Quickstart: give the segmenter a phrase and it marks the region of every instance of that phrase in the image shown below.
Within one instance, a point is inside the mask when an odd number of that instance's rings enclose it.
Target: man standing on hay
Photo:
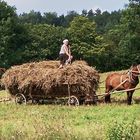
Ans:
[[[63,39],[63,45],[61,46],[60,53],[59,51],[60,64],[59,68],[63,68],[63,66],[68,64],[69,62],[70,64],[73,57],[71,54],[71,52],[69,42],[66,38],[64,41]]]

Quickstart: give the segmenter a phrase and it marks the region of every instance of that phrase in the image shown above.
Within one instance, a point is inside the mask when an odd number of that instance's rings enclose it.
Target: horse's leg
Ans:
[[[105,103],[111,103],[110,94],[106,95],[105,96]]]
[[[107,95],[105,95],[105,103],[111,103],[110,95],[111,96],[110,94],[109,94],[111,90],[112,90],[112,87],[107,87],[105,92]],[[108,93],[108,94],[107,94],[107,93]]]
[[[131,105],[133,93],[135,91],[128,91],[127,94],[127,104],[130,105]]]

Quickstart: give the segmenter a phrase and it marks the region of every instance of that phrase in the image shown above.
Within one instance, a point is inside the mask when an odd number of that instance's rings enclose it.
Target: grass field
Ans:
[[[139,140],[140,138],[140,98],[139,100],[140,94],[139,90],[134,93],[133,99],[133,105],[129,106],[126,103],[126,93],[114,94],[112,97],[113,102],[109,105],[102,103],[98,103],[97,106],[83,106],[73,107],[58,105],[16,105],[13,103],[4,102],[0,103],[0,140],[122,140],[120,139],[127,140],[132,140],[134,139]],[[0,92],[0,97],[6,97],[7,95],[4,90]],[[101,82],[106,78],[107,73],[101,75]],[[98,92],[104,92],[104,88],[99,88]],[[99,86],[104,87],[104,82]]]

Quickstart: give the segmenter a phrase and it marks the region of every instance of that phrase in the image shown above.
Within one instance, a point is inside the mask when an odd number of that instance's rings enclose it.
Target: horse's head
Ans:
[[[131,75],[138,76],[140,75],[140,64],[136,65],[132,65],[130,68],[130,72],[133,74]]]

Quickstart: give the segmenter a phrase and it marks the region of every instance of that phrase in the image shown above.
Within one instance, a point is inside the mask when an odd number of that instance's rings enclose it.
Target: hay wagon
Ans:
[[[96,103],[95,96],[99,81],[99,75],[97,71],[93,68],[87,65],[86,62],[82,61],[78,61],[74,62],[70,65],[68,65],[62,69],[58,69],[59,65],[59,61],[41,61],[43,62],[30,63],[22,64],[24,65],[15,66],[6,71],[2,78],[2,83],[12,96],[13,97],[15,98],[15,102],[20,104],[24,103],[25,104],[30,101],[35,102],[44,102],[53,100],[54,101],[60,100],[64,100],[65,103],[69,105],[77,105],[85,103]]]
[[[81,93],[79,87],[75,85],[64,84],[59,87],[53,87],[53,88],[52,92],[50,92],[46,95],[47,94],[43,94],[43,90],[41,94],[40,90],[38,93],[40,94],[33,94],[34,90],[32,88],[33,92],[32,91],[27,93],[17,93],[17,94],[13,96],[15,100],[15,103],[18,104],[27,104],[28,102],[35,103],[43,104],[46,103],[44,104],[50,103],[48,104],[52,103],[59,104],[59,103],[68,105],[72,105],[77,106],[81,104],[93,101],[94,100],[92,100],[85,95]],[[57,91],[58,94],[56,94],[56,89]]]

